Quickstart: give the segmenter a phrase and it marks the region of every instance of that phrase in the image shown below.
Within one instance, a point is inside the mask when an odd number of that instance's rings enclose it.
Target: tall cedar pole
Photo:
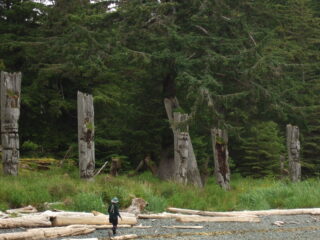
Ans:
[[[287,149],[288,153],[289,171],[290,178],[292,182],[296,182],[301,180],[301,174],[300,153],[300,147],[299,134],[299,130],[298,126],[294,126],[290,124],[289,123],[286,127],[287,133]]]
[[[164,102],[168,118],[171,124],[174,136],[174,166],[172,178],[174,181],[185,184],[192,184],[196,186],[202,187],[203,186],[198,168],[198,167],[191,140],[189,133],[189,128],[187,122],[188,118],[188,114],[182,114],[174,111],[175,108],[179,107],[178,100],[175,98],[165,98]]]
[[[78,134],[79,156],[79,169],[81,178],[90,178],[94,176],[95,164],[95,156],[94,133],[94,114],[93,99],[92,95],[85,94],[79,91],[78,92],[77,96],[78,110]]]
[[[21,73],[13,73],[1,72],[1,133],[2,148],[3,148],[2,154],[3,170],[5,175],[18,175],[18,171],[19,159],[20,156],[19,151],[19,141],[18,126],[18,122],[20,115],[20,107],[21,85],[21,80],[22,76]]]
[[[226,190],[230,190],[230,170],[228,160],[229,156],[228,149],[228,138],[226,130],[224,130],[213,128],[215,129],[211,129],[212,146],[213,150],[214,162],[214,171],[217,182],[222,188]]]

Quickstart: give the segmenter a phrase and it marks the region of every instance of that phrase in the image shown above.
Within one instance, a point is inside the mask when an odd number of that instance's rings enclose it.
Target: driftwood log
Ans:
[[[20,116],[21,82],[21,73],[13,73],[1,72],[1,82],[0,86],[1,91],[0,95],[1,109],[1,131],[2,153],[3,171],[5,175],[18,175],[18,169],[20,153],[19,152],[19,142],[18,125],[18,121]]]
[[[176,214],[164,212],[163,213],[153,214],[139,214],[138,217],[140,219],[171,219],[171,218],[175,219],[182,216],[187,216],[189,215]]]
[[[57,216],[53,218],[52,219],[52,225],[54,226],[58,226],[75,225],[73,224],[82,225],[110,225],[109,221],[107,216],[99,215],[98,216],[94,216],[90,217],[91,216],[85,217],[87,216],[79,217],[71,217]],[[121,221],[120,217],[118,220],[119,225],[120,224],[129,225],[133,225],[137,224],[137,219],[134,217],[127,217],[123,216]]]
[[[0,228],[10,228],[29,227],[48,227],[52,225],[49,218],[45,216],[22,216],[24,217],[8,218],[4,219],[0,219]]]
[[[95,231],[95,229],[90,227],[78,226],[69,226],[65,227],[46,228],[30,229],[25,232],[20,232],[8,233],[0,234],[0,239],[3,240],[25,240],[30,239],[28,240],[46,239],[62,237],[67,236],[74,236],[88,234]]]
[[[228,137],[227,132],[228,131],[219,129],[213,128],[215,129],[211,129],[212,146],[213,150],[214,162],[214,171],[217,182],[222,188],[226,190],[230,190],[230,170],[228,161],[229,157],[228,146]]]
[[[299,215],[303,214],[320,215],[320,208],[316,208],[294,209],[276,209],[266,210],[244,211],[237,211],[223,212],[219,212],[203,211],[187,209],[175,208],[168,208],[167,210],[171,212],[177,213],[190,214],[196,214],[204,216],[256,216],[260,216],[281,215]]]
[[[242,216],[224,217],[215,217],[197,216],[190,215],[188,216],[178,217],[176,220],[179,222],[260,222],[260,220],[258,217],[246,216]]]
[[[136,215],[132,213],[126,212],[122,212],[121,210],[120,215],[123,217],[136,217]],[[104,217],[109,218],[109,216],[100,212],[96,211],[92,211],[92,214],[95,216],[106,216]]]
[[[131,235],[125,235],[112,237],[108,238],[110,237],[104,238],[82,238],[80,239],[72,238],[62,239],[65,240],[120,240],[137,239],[138,237],[138,236],[134,234],[129,234]]]
[[[77,98],[78,122],[78,134],[79,156],[79,169],[81,178],[91,178],[94,176],[95,166],[95,156],[94,133],[94,114],[93,99],[92,95],[85,94],[79,91],[78,92]]]
[[[92,213],[85,212],[81,212],[63,211],[55,211],[47,210],[47,211],[40,213],[34,215],[38,215],[45,216],[51,218],[59,216],[70,217],[80,217],[78,218],[85,217],[92,217],[95,215]]]
[[[299,130],[298,126],[293,126],[289,123],[286,128],[287,132],[287,148],[288,154],[289,168],[289,172],[291,180],[291,181],[296,182],[301,180],[301,174],[300,153],[300,147],[299,134]]]
[[[113,226],[111,225],[95,225],[81,224],[81,226],[93,228],[98,229],[112,229]],[[120,224],[122,225],[117,225],[117,228],[131,228],[132,226],[133,225],[128,225]]]
[[[181,225],[177,226],[162,226],[162,228],[173,229],[201,229],[204,227],[202,226],[192,226]]]
[[[11,214],[26,213],[34,213],[38,212],[36,208],[30,205],[25,207],[14,209],[12,209],[6,210],[6,213]]]

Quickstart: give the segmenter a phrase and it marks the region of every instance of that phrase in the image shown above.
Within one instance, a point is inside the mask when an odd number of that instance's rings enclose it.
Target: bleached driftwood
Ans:
[[[148,206],[148,202],[141,198],[133,198],[131,202],[131,205],[126,209],[123,210],[126,211],[126,212],[134,214],[135,216],[141,213],[145,208],[146,207]]]
[[[110,229],[114,226],[110,225],[92,225],[84,224],[80,226],[95,228],[96,229]],[[120,224],[122,225],[117,225],[117,228],[131,228],[132,226],[133,225],[128,225]]]
[[[250,212],[252,211],[248,211],[226,212],[217,212],[209,211],[193,210],[189,209],[173,208],[168,208],[167,210],[171,212],[183,214],[187,214],[205,216],[222,216],[229,217],[242,215],[240,216],[253,216],[251,217],[257,216],[253,213]]]
[[[173,229],[201,229],[204,227],[202,226],[189,226],[181,225],[177,226],[178,225],[174,226],[162,226],[162,228]]]
[[[33,213],[38,212],[36,208],[30,205],[25,207],[14,209],[12,209],[6,210],[6,213],[10,214],[25,213]]]
[[[147,226],[139,225],[137,226],[133,226],[133,228],[143,229],[152,228],[152,226]]]
[[[102,239],[119,240],[135,239],[139,238],[138,237],[138,236],[134,234],[130,234],[132,235],[125,235],[105,238]],[[69,238],[65,239],[62,240],[100,240],[97,238],[86,238],[78,239],[72,238]]]
[[[87,225],[110,225],[110,224],[107,217],[102,215],[98,215],[100,216],[96,216],[90,217],[92,216],[85,217],[87,216],[81,217],[73,217],[57,216],[53,218],[52,217],[52,222],[53,226],[61,226],[78,224]],[[124,224],[133,225],[137,224],[137,219],[134,217],[122,217],[122,221],[120,218],[118,220],[119,224]]]
[[[182,216],[187,216],[189,215],[176,214],[164,212],[163,213],[153,214],[139,214],[138,217],[140,219],[166,219],[173,218],[175,219]]]
[[[55,217],[59,216],[70,217],[93,217],[94,215],[93,213],[81,212],[63,211],[52,211],[48,210],[39,214],[40,215],[52,218]]]
[[[136,215],[132,213],[126,212],[120,212],[120,215],[123,217],[136,217]],[[92,214],[95,216],[104,215],[102,216],[108,217],[108,215],[102,213],[97,211],[92,211]]]
[[[3,240],[24,240],[28,239],[32,240],[41,239],[47,239],[60,237],[67,236],[74,236],[79,235],[88,234],[96,230],[94,228],[79,226],[68,226],[66,227],[44,228],[30,229],[25,232],[20,232],[8,233],[0,234],[0,239]]]
[[[0,219],[5,218],[7,218],[9,215],[1,211],[0,212]]]
[[[196,216],[191,215],[189,216],[178,217],[177,220],[179,222],[260,222],[260,219],[257,217],[246,216],[228,217],[214,217]]]
[[[48,217],[42,216],[22,216],[24,217],[8,218],[4,219],[0,219],[0,228],[9,228],[28,227],[40,227],[51,226],[51,223]]]
[[[320,215],[320,208],[314,208],[292,209],[276,209],[264,210],[246,211],[248,210],[242,211],[218,212],[204,211],[176,208],[168,208],[167,210],[171,212],[178,213],[192,214],[196,214],[206,216],[252,216],[256,215],[260,216],[279,215],[299,215],[303,214]]]
[[[133,239],[137,239],[138,237],[138,235],[134,234],[129,234],[131,235],[127,235],[119,236],[111,237],[111,240],[122,240]]]

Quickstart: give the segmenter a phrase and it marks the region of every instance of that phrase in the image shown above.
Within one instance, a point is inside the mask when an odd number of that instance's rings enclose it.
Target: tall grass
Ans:
[[[45,202],[63,202],[54,207],[57,208],[80,211],[90,211],[94,210],[104,212],[112,197],[117,196],[120,200],[120,204],[122,208],[129,206],[133,197],[140,197],[149,202],[148,211],[159,212],[163,211],[170,206],[203,210],[225,211],[230,210],[255,209],[286,208],[320,207],[320,181],[316,179],[312,179],[295,184],[273,179],[256,179],[242,178],[238,176],[234,176],[232,180],[232,190],[227,192],[221,189],[215,182],[212,177],[205,187],[201,189],[191,186],[184,186],[182,185],[160,180],[147,173],[131,178],[124,176],[113,178],[106,175],[99,176],[93,181],[88,181],[79,179],[76,171],[66,174],[60,169],[53,169],[53,170],[38,172],[23,172],[17,177],[10,177],[0,176],[0,210],[24,206],[30,204],[35,206],[41,210],[45,208]]]

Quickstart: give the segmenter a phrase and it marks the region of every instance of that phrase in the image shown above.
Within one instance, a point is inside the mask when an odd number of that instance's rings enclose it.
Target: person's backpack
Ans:
[[[113,215],[115,214],[115,209],[113,204],[112,203],[110,210],[110,214]]]

